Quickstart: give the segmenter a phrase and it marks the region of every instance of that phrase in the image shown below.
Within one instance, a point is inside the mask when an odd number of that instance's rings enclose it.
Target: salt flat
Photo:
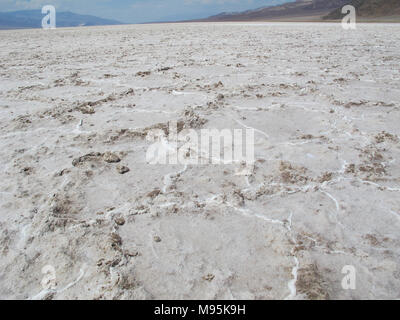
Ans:
[[[400,294],[400,81],[400,24],[358,24],[357,30],[343,30],[339,24],[249,23],[205,24],[169,24],[42,30],[0,31],[0,167],[0,299],[12,299],[400,299]],[[248,176],[236,175],[236,165],[153,165],[146,163],[147,133],[151,128],[165,128],[169,122],[177,120],[192,129],[255,128],[255,164]],[[343,290],[344,266],[353,266],[356,273],[356,290]],[[121,159],[120,163],[106,162],[111,151]],[[131,170],[122,175],[117,170],[119,164]]]

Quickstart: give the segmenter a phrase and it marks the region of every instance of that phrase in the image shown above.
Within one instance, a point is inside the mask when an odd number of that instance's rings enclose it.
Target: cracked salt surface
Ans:
[[[127,26],[61,29],[45,34],[39,30],[2,31],[0,82],[1,89],[0,156],[0,264],[3,276],[0,282],[0,299],[395,299],[400,299],[400,240],[397,223],[400,218],[400,165],[399,93],[396,81],[399,62],[400,25],[362,24],[352,33],[342,30],[339,24],[278,24],[206,23]],[[169,121],[180,121],[189,129],[255,129],[255,163],[242,169],[213,155],[218,165],[150,165],[145,161],[146,151],[151,144],[145,137],[151,128],[168,128]],[[342,267],[353,264],[357,271],[357,290],[341,290]],[[52,265],[56,272],[57,289],[49,291],[42,288],[42,267]],[[108,151],[118,154],[119,163],[107,163],[98,155]],[[119,164],[131,170],[122,176],[116,169]],[[176,147],[165,139],[165,150]],[[201,150],[196,154],[203,160],[207,154]],[[76,166],[72,165],[73,159],[84,159]],[[92,106],[88,109],[79,110],[82,105]]]

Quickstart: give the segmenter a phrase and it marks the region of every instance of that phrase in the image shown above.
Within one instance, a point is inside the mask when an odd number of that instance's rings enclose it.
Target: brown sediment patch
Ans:
[[[311,264],[299,269],[298,273],[298,277],[296,285],[297,290],[299,294],[304,294],[308,299],[313,300],[329,300],[329,295],[327,291],[327,283],[325,282],[321,272],[316,264]]]
[[[146,196],[153,199],[157,197],[157,196],[161,194],[161,190],[157,188],[147,194]]]
[[[279,167],[281,179],[282,179],[284,183],[289,183],[294,184],[301,183],[305,183],[312,179],[309,177],[305,176],[307,169],[303,167],[298,167],[293,165],[289,162],[285,161],[281,161],[280,163],[280,167]]]
[[[178,134],[185,129],[197,129],[202,127],[208,121],[193,110],[190,106],[183,111],[181,118],[176,121],[175,124],[171,122],[159,123],[143,128],[139,129],[120,129],[114,133],[109,137],[109,141],[113,142],[118,141],[125,138],[134,139],[144,139],[152,132],[160,131],[164,136],[168,137],[170,133],[170,125],[176,125]]]
[[[107,163],[117,163],[121,161],[120,157],[116,154],[111,152],[99,153],[101,152],[93,152],[77,158],[72,161],[72,166],[77,167],[85,163],[90,162],[99,162],[102,160]]]
[[[90,153],[80,157],[73,160],[72,163],[73,166],[76,167],[86,162],[95,161],[99,161],[102,155],[101,153],[97,152],[93,152],[91,153]]]
[[[112,102],[118,100],[116,99],[122,98],[126,96],[133,95],[135,94],[134,90],[131,88],[129,89],[124,91],[117,94],[111,94],[104,98],[98,100],[92,101],[87,101],[82,103],[78,103],[78,106],[74,109],[81,112],[84,114],[94,114],[95,112],[95,107],[108,102]]]
[[[362,100],[360,101],[353,101],[349,102],[344,105],[346,107],[344,108],[358,107],[364,105],[368,104],[367,103],[367,101]]]
[[[383,237],[376,234],[367,234],[364,236],[363,237],[369,244],[370,245],[374,247],[383,247],[386,245],[384,244],[393,240],[388,237]]]
[[[376,135],[375,138],[376,143],[380,144],[386,141],[397,142],[395,143],[399,142],[399,138],[396,136],[391,134],[384,131],[382,131],[382,132]]]
[[[361,150],[359,156],[362,160],[362,163],[358,164],[348,164],[345,169],[345,174],[352,174],[356,176],[360,175],[364,179],[372,181],[378,181],[385,178],[388,175],[387,170],[387,159],[385,155],[386,151],[385,149],[379,148],[375,145],[371,145]],[[379,139],[382,139],[382,136],[379,136]]]
[[[331,172],[327,172],[325,173],[319,178],[319,182],[321,183],[331,181],[333,177],[333,173]]]

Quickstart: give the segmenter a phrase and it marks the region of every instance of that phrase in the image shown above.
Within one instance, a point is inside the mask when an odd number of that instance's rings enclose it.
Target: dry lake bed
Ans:
[[[249,23],[169,24],[39,30],[0,31],[0,299],[400,299],[400,24],[357,24],[357,30],[343,30],[339,24]],[[146,162],[146,152],[150,145],[147,135],[153,128],[168,131],[168,124],[175,121],[187,129],[255,129],[255,163],[243,173],[239,164],[155,165]]]

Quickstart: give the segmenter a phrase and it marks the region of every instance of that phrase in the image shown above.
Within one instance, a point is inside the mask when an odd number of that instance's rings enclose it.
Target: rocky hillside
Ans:
[[[389,16],[400,15],[400,0],[354,0],[348,3],[352,5],[356,8],[357,16],[364,17],[378,17]],[[335,10],[328,15],[323,18],[326,19],[333,20],[336,19],[340,19],[344,16],[341,12],[341,8]]]
[[[259,21],[264,20],[285,18],[298,17],[324,16],[333,10],[341,7],[349,3],[352,0],[300,0],[291,2],[276,6],[270,6],[248,11],[235,13],[222,13],[202,20],[205,21]]]

